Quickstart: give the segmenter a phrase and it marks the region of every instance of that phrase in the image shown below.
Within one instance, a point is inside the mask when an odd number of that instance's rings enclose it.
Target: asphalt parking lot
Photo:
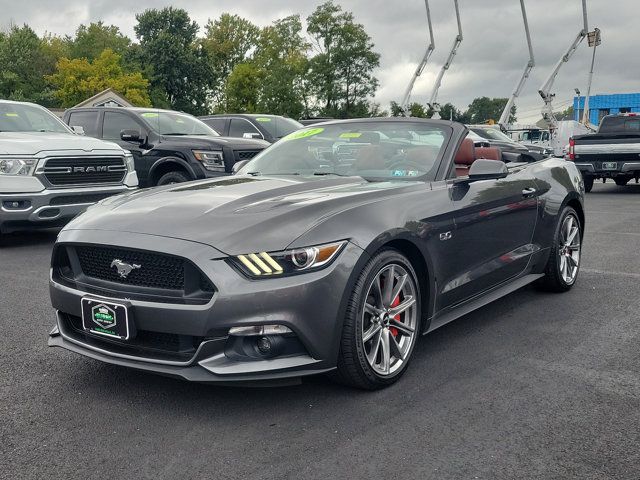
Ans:
[[[598,183],[587,197],[587,228],[579,284],[565,295],[542,294],[528,287],[420,339],[410,369],[399,383],[383,391],[368,393],[342,388],[321,377],[307,380],[300,386],[265,389],[235,388],[191,384],[107,365],[46,346],[47,335],[54,322],[48,296],[48,263],[55,232],[10,235],[0,253],[0,478],[22,479],[175,478],[187,479],[380,478],[497,479],[527,478],[640,479],[640,235],[640,184],[622,188]]]

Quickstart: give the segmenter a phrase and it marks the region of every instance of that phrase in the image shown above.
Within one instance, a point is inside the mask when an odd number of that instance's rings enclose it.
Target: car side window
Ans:
[[[231,118],[229,134],[230,137],[237,137],[241,138],[245,137],[245,134],[250,135],[248,134],[256,135],[257,138],[262,138],[262,135],[259,130],[248,121],[244,119]]]
[[[78,111],[70,113],[68,124],[72,127],[78,126],[83,128],[85,135],[93,137],[99,137],[98,128],[98,122],[99,112],[95,111]]]
[[[141,133],[140,125],[131,117],[123,113],[107,111],[104,115],[102,138],[106,140],[120,140],[120,134],[122,130],[135,130]]]
[[[203,122],[212,128],[218,133],[221,135],[224,135],[224,129],[225,123],[228,119],[224,118],[217,117],[215,118],[202,119]]]

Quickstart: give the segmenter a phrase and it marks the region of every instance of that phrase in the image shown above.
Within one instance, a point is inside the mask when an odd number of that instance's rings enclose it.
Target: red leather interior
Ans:
[[[502,161],[502,157],[501,150],[496,147],[475,147],[475,154],[476,158],[478,158]]]
[[[459,148],[454,160],[456,173],[456,177],[463,177],[468,176],[469,167],[475,159],[475,147],[472,139],[465,138]]]
[[[465,138],[460,146],[455,158],[453,162],[457,165],[471,165],[475,159],[475,149],[474,144],[472,139]]]

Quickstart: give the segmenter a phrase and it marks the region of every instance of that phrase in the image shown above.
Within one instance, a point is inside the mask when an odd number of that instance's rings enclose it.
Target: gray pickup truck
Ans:
[[[76,134],[51,112],[35,104],[0,100],[0,234],[16,230],[60,226],[67,222],[90,205],[109,196],[137,189],[138,181],[131,154],[116,144]]]
[[[604,116],[596,133],[577,136],[570,138],[568,159],[574,162],[583,175],[586,193],[591,190],[596,179],[603,179],[612,178],[618,186],[624,186],[633,178],[637,183],[640,178],[640,116],[633,113],[625,113],[621,114]]]

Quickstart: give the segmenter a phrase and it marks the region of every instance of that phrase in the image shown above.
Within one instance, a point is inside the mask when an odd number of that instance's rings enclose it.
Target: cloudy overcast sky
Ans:
[[[463,109],[477,96],[506,97],[511,93],[528,59],[519,0],[459,0],[461,12],[464,39],[453,65],[444,78],[439,97],[441,103],[450,102]],[[237,13],[261,26],[293,13],[299,13],[305,18],[321,0],[178,0],[168,1],[146,0],[43,0],[0,0],[2,12],[1,28],[6,29],[11,24],[29,23],[38,33],[72,34],[78,24],[101,20],[118,26],[127,35],[134,38],[135,13],[148,8],[159,8],[170,5],[183,8],[201,25],[225,12]],[[390,100],[399,100],[428,43],[424,0],[336,0],[344,9],[352,11],[371,36],[381,57],[381,65],[376,74],[381,83],[375,100],[387,109]],[[598,26],[602,32],[602,44],[598,49],[592,93],[640,92],[640,58],[635,41],[640,10],[640,0],[587,0],[590,30]],[[520,121],[537,120],[542,103],[537,90],[581,28],[581,0],[526,0],[535,57],[536,66],[517,104]],[[425,103],[430,95],[435,78],[450,49],[456,34],[453,0],[430,0],[436,47],[429,64],[414,88],[414,100]],[[575,86],[585,92],[591,52],[585,40],[568,64],[563,67],[555,83],[556,109],[564,108],[570,104]]]

